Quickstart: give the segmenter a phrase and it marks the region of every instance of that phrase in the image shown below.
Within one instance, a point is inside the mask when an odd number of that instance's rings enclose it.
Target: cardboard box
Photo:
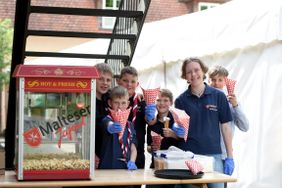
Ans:
[[[0,150],[0,175],[4,175],[5,173],[5,151],[4,150]]]

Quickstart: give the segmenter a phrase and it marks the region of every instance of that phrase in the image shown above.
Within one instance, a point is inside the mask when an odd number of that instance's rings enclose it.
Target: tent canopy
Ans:
[[[171,89],[175,98],[187,88],[187,82],[179,77],[183,60],[188,57],[196,56],[202,59],[208,66],[219,65],[226,67],[229,72],[229,77],[237,80],[235,91],[238,100],[250,123],[250,128],[248,132],[242,132],[236,129],[233,141],[233,145],[235,164],[235,171],[233,175],[239,182],[229,184],[228,187],[235,188],[257,188],[282,187],[282,172],[281,168],[282,160],[281,139],[282,128],[281,124],[282,120],[282,89],[281,85],[282,81],[282,0],[276,0],[264,1],[260,0],[234,0],[218,7],[204,11],[156,22],[145,24],[133,59],[132,66],[136,67],[139,73],[140,85],[144,88],[153,88],[158,87]]]
[[[235,168],[234,176],[239,179],[237,183],[232,183],[227,187],[235,188],[239,187],[258,188],[282,187],[282,172],[281,168],[282,158],[281,144],[282,120],[282,89],[281,85],[282,81],[282,0],[233,0],[218,7],[199,12],[155,22],[144,24],[135,53],[132,64],[138,70],[140,85],[144,88],[162,87],[170,89],[176,97],[188,87],[185,80],[180,79],[180,72],[182,61],[187,57],[198,56],[209,66],[216,65],[222,65],[228,69],[230,77],[236,80],[235,93],[250,123],[250,130],[246,133],[236,130],[233,141]],[[106,51],[107,43],[97,40],[67,50],[64,52],[72,52],[84,50],[89,54],[93,50],[102,50]],[[72,65],[85,63],[81,61],[65,62],[60,59],[52,60],[46,57],[46,60],[34,60],[28,64],[63,64]]]
[[[182,60],[190,56],[202,56],[211,55],[217,53],[223,53],[234,50],[245,48],[263,43],[270,43],[273,41],[282,39],[282,11],[281,0],[271,0],[266,2],[259,0],[234,0],[232,1],[211,9],[155,22],[149,23],[144,25],[132,64],[135,67],[140,71],[152,68],[161,64],[163,61],[168,62]]]

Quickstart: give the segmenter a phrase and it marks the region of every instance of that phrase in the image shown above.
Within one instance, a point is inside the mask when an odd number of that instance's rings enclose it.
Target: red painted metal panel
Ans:
[[[81,79],[57,78],[59,79],[53,78],[25,78],[25,91],[28,92],[54,92],[58,93],[63,92],[70,92],[77,93],[90,92],[91,88],[91,80],[89,79],[85,79],[79,78]]]
[[[15,70],[13,74],[14,77],[35,77],[56,78],[90,78],[99,78],[100,76],[95,66],[64,66],[44,65],[18,65]]]
[[[23,180],[63,180],[72,179],[70,180],[79,179],[90,179],[90,170],[88,169],[82,169],[80,170],[24,170],[23,173]]]

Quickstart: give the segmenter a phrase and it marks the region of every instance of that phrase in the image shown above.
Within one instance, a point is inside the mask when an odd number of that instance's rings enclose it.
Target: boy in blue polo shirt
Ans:
[[[229,122],[232,121],[232,117],[226,96],[220,91],[207,85],[204,81],[205,77],[205,73],[207,73],[208,69],[200,59],[196,58],[187,58],[182,65],[182,73],[181,77],[186,80],[189,85],[188,89],[181,94],[175,101],[175,107],[184,110],[190,117],[189,134],[187,142],[180,141],[178,147],[186,151],[191,151],[196,154],[200,154],[214,157],[214,170],[223,173],[231,175],[233,171],[234,167],[232,143],[232,135]],[[227,157],[224,166],[221,157],[220,134],[220,129],[221,129],[227,152]],[[208,184],[208,188],[212,187],[223,188],[225,184],[221,183]]]

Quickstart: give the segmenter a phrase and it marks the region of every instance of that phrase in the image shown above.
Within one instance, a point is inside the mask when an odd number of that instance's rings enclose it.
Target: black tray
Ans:
[[[180,169],[163,169],[161,170],[155,170],[154,174],[155,174],[156,177],[170,179],[197,179],[202,177],[204,173],[205,172],[199,172],[198,174],[194,175],[190,170]]]

